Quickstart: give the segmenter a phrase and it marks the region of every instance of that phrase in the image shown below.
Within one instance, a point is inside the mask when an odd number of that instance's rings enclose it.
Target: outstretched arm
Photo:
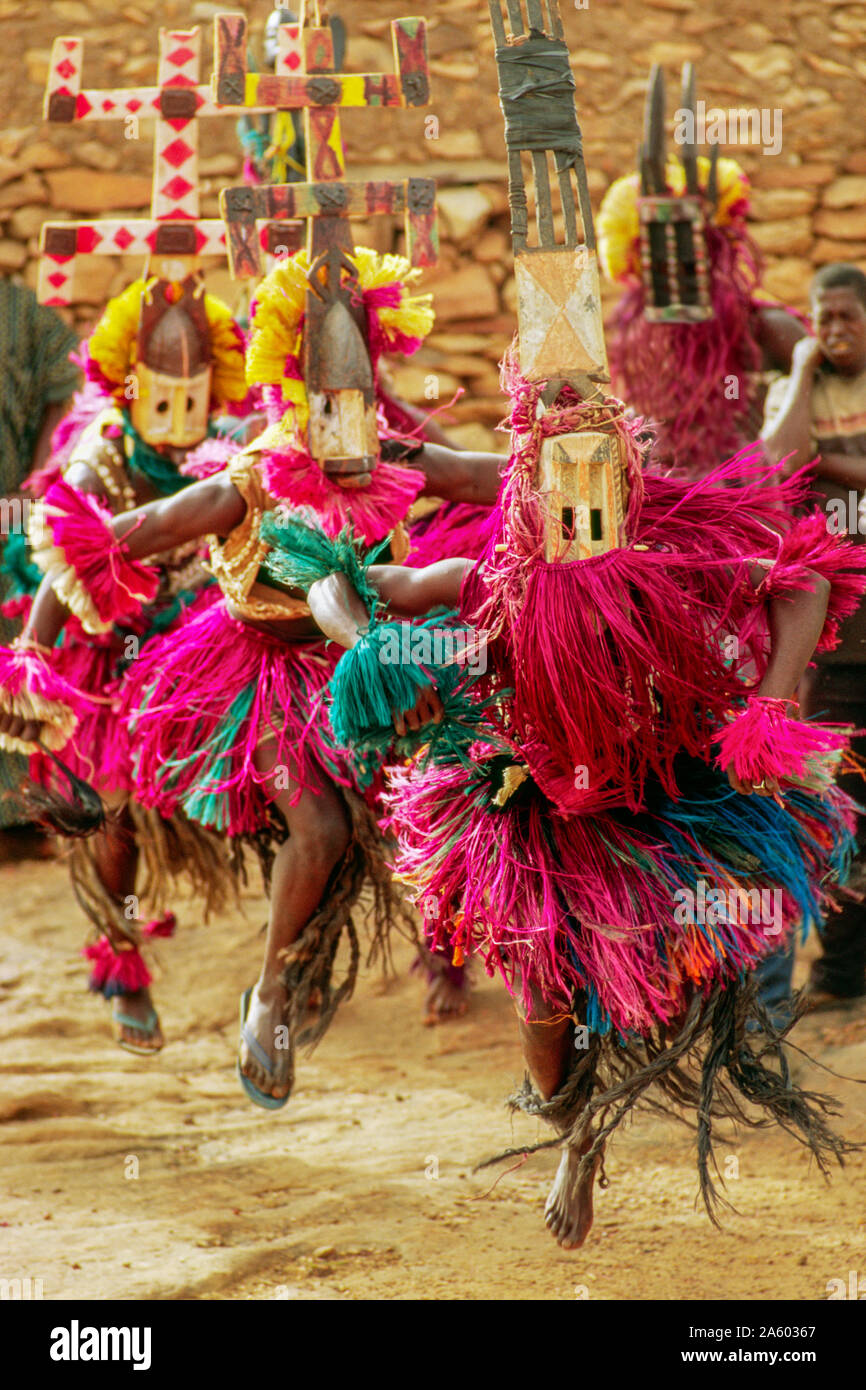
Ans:
[[[242,520],[246,507],[244,500],[226,475],[221,475],[193,485],[176,495],[114,517],[110,524],[116,538],[125,541],[130,558],[139,559],[158,554],[209,534],[225,535]],[[29,617],[19,642],[23,645],[36,645],[47,650],[53,647],[68,618],[69,610],[54,592],[54,583],[62,571],[58,566],[46,573],[35,596]],[[10,714],[0,714],[0,732],[32,742],[38,737],[38,726]]]
[[[770,655],[766,671],[755,694],[763,697],[793,701],[799,684],[815,651],[824,626],[831,589],[830,581],[813,571],[808,571],[811,589],[799,589],[790,594],[771,598],[768,605],[768,620],[770,635]],[[729,782],[735,790],[748,794],[754,791],[767,796],[779,795],[779,779],[766,777],[761,787],[739,779],[729,765],[727,772]],[[751,574],[753,582],[757,587],[766,572],[756,567]]]
[[[391,612],[401,616],[416,616],[440,605],[457,606],[463,577],[471,561],[453,558],[420,570],[394,566],[371,566],[366,577]],[[354,648],[366,633],[370,620],[365,605],[345,574],[336,573],[314,583],[308,593],[307,601],[314,619],[327,637],[348,649]],[[395,732],[401,737],[409,730],[416,731],[429,723],[441,723],[443,710],[437,690],[425,685],[420,691],[414,709],[391,711]]]
[[[460,451],[427,442],[421,452],[407,465],[421,469],[427,481],[423,490],[425,494],[456,502],[494,505],[496,501],[501,483],[502,472],[508,460],[498,454]]]
[[[117,539],[124,542],[131,558],[140,559],[159,554],[208,535],[225,536],[241,522],[246,510],[246,504],[237,489],[225,473],[194,484],[179,493],[119,515],[113,519],[112,528]]]
[[[456,607],[459,602],[462,580],[471,562],[463,559],[448,559],[422,569],[388,565],[371,566],[367,573],[368,580],[390,612],[398,617],[419,616],[438,606]],[[346,648],[353,648],[370,623],[367,609],[345,574],[335,573],[312,585],[307,600],[313,617],[326,636]]]
[[[208,534],[224,535],[242,520],[246,504],[227,476],[222,475],[193,485],[178,494],[115,516],[110,523],[117,540],[124,541],[130,558],[139,559],[158,554]],[[68,617],[68,610],[54,593],[54,582],[61,571],[59,566],[46,572],[35,597],[22,638],[48,648],[53,646]]]

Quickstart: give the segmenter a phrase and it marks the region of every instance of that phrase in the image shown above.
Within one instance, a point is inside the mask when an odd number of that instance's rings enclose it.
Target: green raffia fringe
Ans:
[[[489,727],[484,718],[491,706],[502,698],[501,693],[483,699],[473,698],[472,692],[479,675],[463,665],[419,659],[418,650],[429,649],[434,631],[449,632],[458,635],[472,631],[455,624],[456,612],[442,609],[419,622],[372,622],[357,644],[342,656],[329,685],[331,698],[330,719],[337,742],[358,752],[384,752],[391,747],[400,757],[410,757],[425,747],[425,761],[452,757],[467,763],[469,746],[480,736],[491,742]],[[441,724],[430,723],[397,737],[391,712],[403,713],[415,706],[422,688],[435,686],[445,712]]]
[[[321,530],[305,524],[298,516],[269,510],[262,518],[261,538],[273,548],[262,564],[266,572],[280,584],[308,592],[314,583],[333,573],[344,573],[372,613],[378,598],[367,581],[366,570],[387,547],[388,538],[368,551],[359,547],[351,527],[346,526],[336,539],[331,539]]]
[[[0,572],[7,578],[11,598],[26,595],[34,595],[43,577],[40,568],[30,560],[30,549],[26,536],[19,532],[11,532],[7,537],[2,548],[2,560],[0,560]]]
[[[440,609],[421,622],[376,622],[377,595],[367,580],[367,569],[388,544],[387,540],[367,551],[357,543],[349,526],[334,540],[294,515],[271,511],[264,515],[260,535],[273,548],[262,564],[266,572],[280,584],[307,592],[314,583],[334,573],[344,573],[373,617],[359,643],[342,656],[329,687],[331,699],[330,720],[337,744],[358,754],[386,754],[393,750],[399,757],[410,757],[425,747],[425,759],[455,758],[468,763],[468,747],[481,736],[494,743],[484,715],[502,697],[501,693],[482,700],[472,695],[478,674],[465,666],[419,660],[418,649],[431,648],[432,632],[470,633],[457,622],[457,612]],[[423,688],[433,686],[437,689],[445,713],[441,722],[398,736],[393,728],[392,711],[402,713],[414,707]],[[369,778],[369,770],[359,761],[358,768]],[[415,636],[421,632],[428,634],[426,641]]]

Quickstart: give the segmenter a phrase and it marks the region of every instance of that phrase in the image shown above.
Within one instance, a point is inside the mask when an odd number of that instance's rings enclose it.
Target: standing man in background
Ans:
[[[853,542],[866,542],[866,275],[855,266],[841,263],[824,266],[814,277],[811,288],[811,310],[815,335],[795,343],[791,375],[776,382],[767,396],[762,437],[771,463],[788,457],[787,473],[815,460],[814,495],[827,514],[830,531],[849,530]],[[805,713],[828,721],[866,729],[866,606],[866,602],[844,623],[838,649],[818,656],[801,687]],[[832,1008],[866,996],[866,901],[853,899],[825,922],[822,934],[823,956],[812,965],[807,994],[813,1008]],[[866,896],[866,815],[858,824],[859,856],[850,887]],[[857,801],[866,802],[866,783],[857,775],[841,776],[839,782]],[[862,758],[866,753],[866,737],[852,739],[852,748]],[[789,992],[793,955],[786,965]]]

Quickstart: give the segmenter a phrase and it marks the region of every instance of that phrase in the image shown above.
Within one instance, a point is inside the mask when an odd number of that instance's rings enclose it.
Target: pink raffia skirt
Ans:
[[[345,760],[334,746],[323,697],[340,653],[321,639],[290,641],[275,638],[231,617],[221,600],[148,647],[125,679],[120,709],[126,722],[136,797],[168,818],[179,810],[201,825],[233,835],[251,834],[268,826],[268,798],[263,785],[282,766],[296,800],[323,775],[343,786],[354,785]],[[270,744],[267,773],[256,768],[255,752],[265,742]]]

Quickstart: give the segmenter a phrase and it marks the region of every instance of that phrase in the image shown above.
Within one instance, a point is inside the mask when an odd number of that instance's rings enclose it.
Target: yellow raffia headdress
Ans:
[[[89,357],[114,395],[122,398],[129,374],[134,370],[137,360],[137,340],[143,300],[158,282],[156,277],[135,280],[118,296],[110,300],[89,341]],[[215,406],[243,400],[247,394],[244,364],[244,342],[240,329],[227,306],[215,296],[205,293],[203,299],[208,326],[213,371],[211,393]]]
[[[614,283],[640,278],[640,227],[638,207],[639,176],[631,175],[616,180],[605,194],[596,223],[599,256],[604,275]],[[749,180],[741,166],[733,159],[720,157],[717,162],[718,197],[711,221],[719,228],[730,227],[744,216],[748,206]],[[685,176],[682,164],[675,157],[668,157],[665,168],[665,179],[668,191],[677,197],[685,194]],[[700,155],[697,160],[699,188],[705,194],[709,178],[710,159]]]
[[[302,368],[303,322],[308,284],[309,257],[304,249],[272,270],[259,286],[252,311],[250,340],[247,353],[247,379],[250,385],[280,385],[284,402],[294,408],[296,427],[303,432],[308,422],[309,410]],[[367,248],[355,248],[350,257],[357,268],[359,285],[368,315],[372,366],[385,350],[409,355],[417,350],[433,327],[434,317],[431,294],[408,294],[407,287],[421,275],[402,255],[380,254]]]

